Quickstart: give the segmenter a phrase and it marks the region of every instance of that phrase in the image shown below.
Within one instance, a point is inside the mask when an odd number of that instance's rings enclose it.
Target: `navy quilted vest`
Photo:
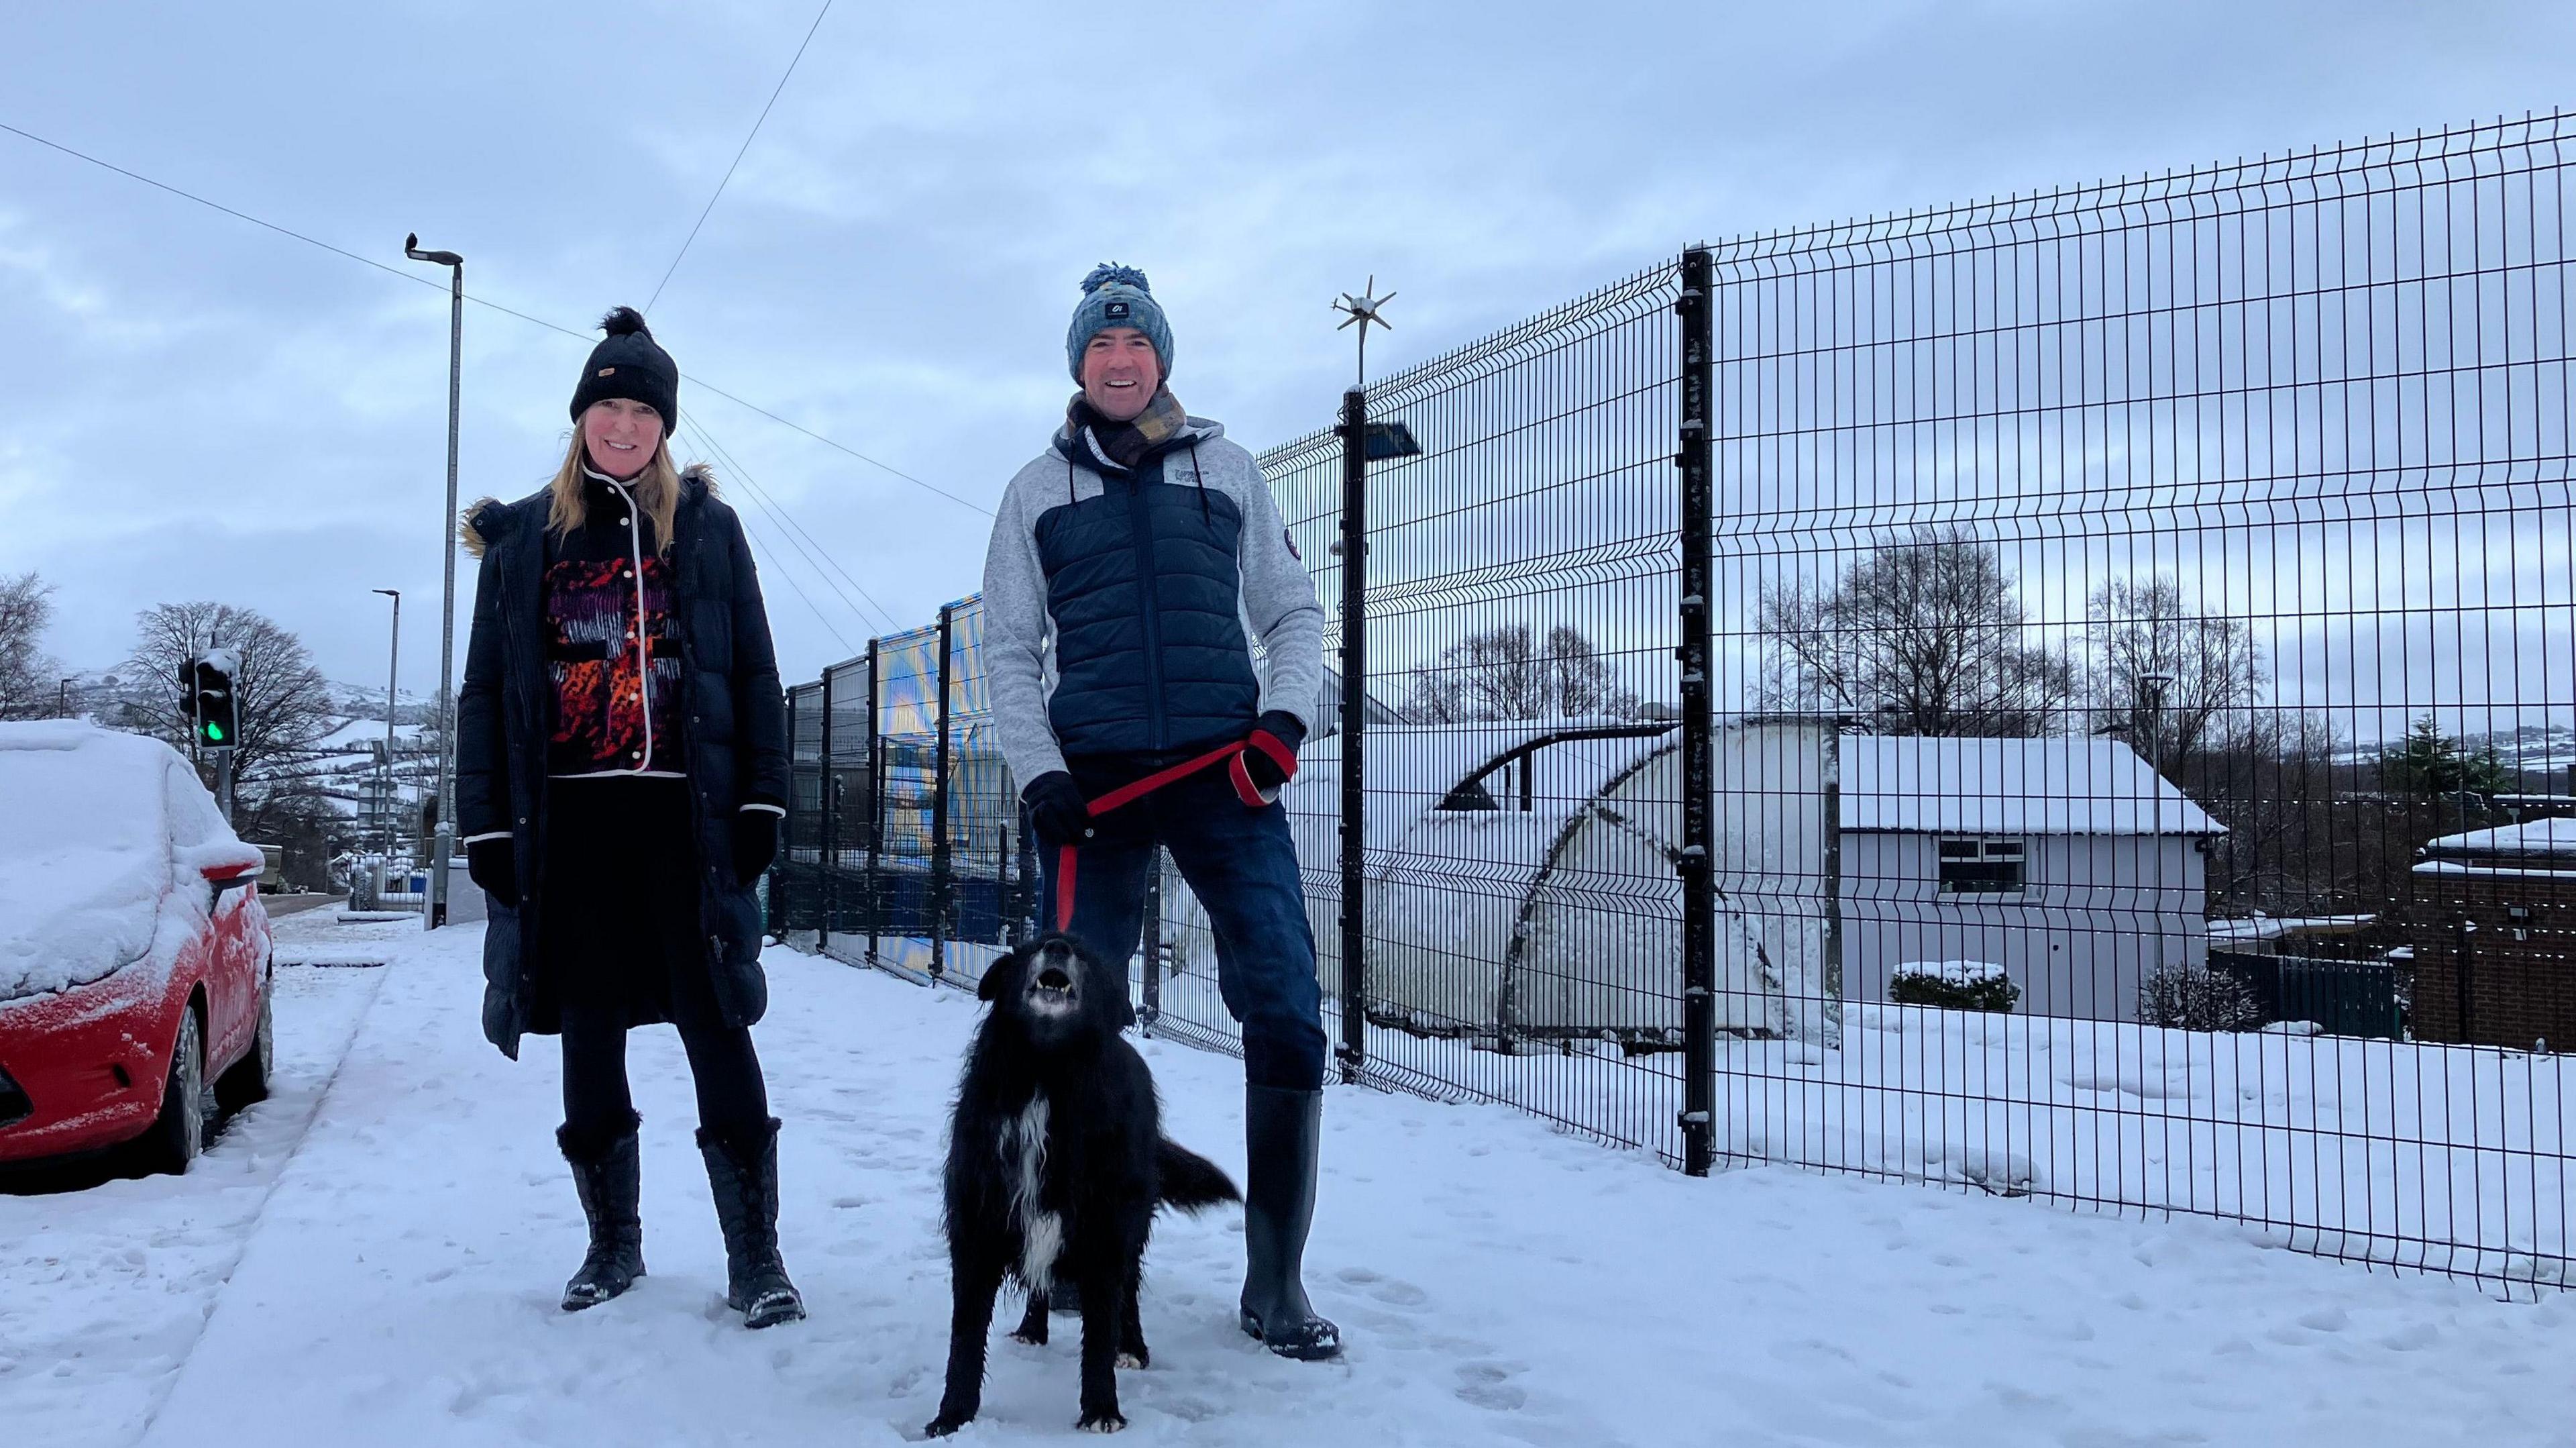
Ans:
[[[1035,533],[1055,628],[1058,681],[1048,709],[1054,732],[1067,755],[1118,754],[1211,746],[1245,736],[1258,717],[1259,685],[1240,618],[1239,506],[1223,492],[1163,481],[1163,459],[1154,459],[1138,474],[1107,473],[1101,495],[1054,507],[1038,518]]]

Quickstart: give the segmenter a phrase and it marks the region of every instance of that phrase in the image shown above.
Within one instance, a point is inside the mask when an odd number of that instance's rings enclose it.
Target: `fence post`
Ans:
[[[793,931],[797,896],[789,880],[793,872],[801,815],[797,753],[801,738],[798,728],[798,692],[793,687],[784,691],[790,770],[786,812],[779,822],[781,848],[771,881],[768,906],[775,932],[783,938]]]
[[[868,819],[865,894],[867,905],[868,958],[871,963],[879,962],[883,911],[882,850],[884,827],[885,772],[883,739],[879,733],[881,689],[881,657],[877,639],[871,638],[868,647],[868,714],[867,747],[869,784],[867,794]]]
[[[1018,810],[1017,888],[1015,894],[1018,933],[1013,937],[1015,945],[1035,934],[1043,934],[1050,926],[1041,913],[1036,882],[1036,842],[1030,813],[1024,802]]]
[[[1845,922],[1843,912],[1843,841],[1841,824],[1841,720],[1826,723],[1822,744],[1821,833],[1822,838],[1823,956],[1822,1044],[1828,1049],[1839,1050],[1843,1042]]]
[[[826,953],[835,916],[838,894],[835,872],[841,792],[833,751],[833,668],[827,667],[822,671],[821,690],[820,796],[823,813],[819,866],[818,892],[820,911],[817,942],[817,953]]]
[[[1161,846],[1157,845],[1152,849],[1142,935],[1143,949],[1142,1004],[1138,1017],[1141,1034],[1149,1035],[1159,1016],[1162,956],[1164,859]]]
[[[1365,957],[1364,750],[1366,651],[1366,393],[1356,385],[1345,392],[1338,431],[1342,443],[1343,477],[1340,544],[1342,576],[1340,665],[1341,693],[1340,907],[1339,914],[1342,1042],[1337,1052],[1344,1082],[1357,1082],[1365,1065],[1366,987]]]
[[[937,732],[934,759],[931,877],[929,907],[932,955],[929,973],[935,982],[944,976],[949,905],[951,856],[948,826],[950,813],[952,606],[943,604],[939,612]]]
[[[1716,922],[1713,800],[1710,600],[1713,586],[1713,501],[1710,452],[1713,335],[1711,254],[1695,247],[1682,253],[1680,294],[1676,306],[1680,319],[1679,525],[1680,551],[1679,633],[1683,842],[1681,851],[1683,1024],[1685,1037],[1684,1168],[1691,1175],[1706,1175],[1712,1166],[1715,1053]]]

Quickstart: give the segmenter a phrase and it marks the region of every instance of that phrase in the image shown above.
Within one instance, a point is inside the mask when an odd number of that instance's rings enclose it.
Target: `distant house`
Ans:
[[[2157,965],[2201,966],[2207,953],[2204,846],[2224,828],[2124,743],[2108,739],[1971,739],[1847,736],[1840,740],[1840,890],[1846,999],[1883,1002],[1889,975],[1904,963],[1976,960],[1998,963],[2022,990],[2021,1013],[2134,1020],[2140,978]]]
[[[2408,913],[2415,976],[2410,1025],[2418,1040],[2493,1044],[2529,1050],[2544,1040],[2559,1051],[2576,1042],[2576,818],[2557,817],[2438,838],[2427,845],[2415,870],[2417,889]]]

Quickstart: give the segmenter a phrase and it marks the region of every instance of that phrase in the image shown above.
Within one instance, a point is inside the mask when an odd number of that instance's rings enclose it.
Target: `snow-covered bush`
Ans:
[[[2148,972],[2140,982],[2138,1002],[2140,1021],[2152,1026],[2184,1030],[2236,1032],[2254,1030],[2262,1024],[2260,1008],[2246,985],[2230,974],[2180,965],[2165,965]]]
[[[1959,960],[1935,962],[1907,962],[1899,965],[1890,977],[1887,994],[1891,1003],[1996,1013],[2011,1013],[2021,994],[2020,988],[2008,978],[2002,965],[1983,961]]]

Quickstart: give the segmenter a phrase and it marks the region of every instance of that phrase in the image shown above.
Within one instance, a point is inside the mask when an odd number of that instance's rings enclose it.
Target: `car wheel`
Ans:
[[[149,1171],[183,1174],[204,1149],[210,1100],[205,1079],[202,1029],[194,1008],[183,1009],[181,1028],[173,1053],[161,1110],[139,1144],[144,1168]]]
[[[269,1095],[274,1053],[273,1032],[273,978],[273,973],[263,981],[261,1005],[253,1044],[248,1052],[215,1082],[216,1105],[224,1112],[234,1112],[266,1099]]]

